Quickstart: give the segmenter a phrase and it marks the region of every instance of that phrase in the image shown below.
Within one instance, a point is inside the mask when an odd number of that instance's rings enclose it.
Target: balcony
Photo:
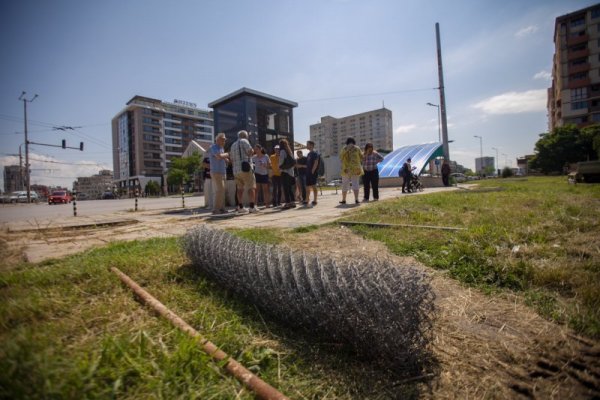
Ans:
[[[588,48],[586,48],[581,50],[575,51],[568,51],[568,55],[567,60],[570,61],[574,60],[575,59],[589,56],[589,52],[590,53]]]
[[[588,63],[582,63],[584,64],[579,64],[574,66],[570,66],[568,72],[570,73],[568,74],[573,74],[581,72],[588,72],[590,69],[590,64]]]
[[[567,40],[567,46],[573,46],[578,44],[585,43],[589,40],[589,35],[587,34],[582,34],[584,35],[572,36],[568,37]]]
[[[590,78],[586,78],[584,79],[580,79],[574,80],[569,82],[567,86],[568,89],[574,89],[589,86],[591,82]]]

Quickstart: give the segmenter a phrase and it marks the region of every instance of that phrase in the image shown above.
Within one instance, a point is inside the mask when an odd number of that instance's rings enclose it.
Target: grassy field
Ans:
[[[416,393],[413,383],[394,382],[391,376],[355,359],[334,343],[317,343],[313,339],[271,323],[250,305],[241,303],[196,273],[188,263],[176,239],[156,239],[147,241],[120,243],[63,259],[0,269],[0,398],[20,399],[33,398],[79,399],[83,398],[250,399],[255,397],[199,350],[195,342],[174,328],[150,309],[135,301],[134,294],[108,269],[112,266],[118,267],[223,350],[291,398],[306,399],[390,398],[390,391],[410,397]],[[258,237],[242,230],[240,234],[265,242],[277,242],[282,239],[271,230],[260,230]]]
[[[392,252],[401,255],[412,255],[427,265],[437,269],[447,270],[450,275],[460,281],[487,291],[510,290],[522,293],[528,303],[546,318],[569,325],[579,333],[596,338],[600,337],[600,185],[569,185],[564,177],[549,178],[535,177],[519,179],[502,179],[482,181],[477,188],[419,196],[406,196],[362,209],[351,217],[352,221],[444,226],[466,228],[461,231],[448,231],[419,228],[385,228],[353,227],[354,231],[368,238],[384,242]]]
[[[136,300],[132,293],[108,270],[112,265],[122,270],[206,337],[285,394],[297,399],[372,399],[419,396],[415,385],[355,359],[334,343],[317,343],[314,339],[271,322],[251,305],[242,303],[194,271],[182,252],[177,239],[156,239],[145,241],[120,243],[59,260],[0,267],[0,398],[22,399],[27,398],[155,398],[250,399],[254,397],[201,352],[194,342]],[[576,331],[594,338],[600,337],[600,185],[567,185],[563,178],[531,178],[525,179],[484,181],[478,189],[398,198],[361,207],[351,218],[356,221],[463,227],[463,231],[447,231],[416,228],[353,228],[358,234],[384,242],[394,254],[413,255],[427,265],[444,271],[466,284],[481,288],[492,296],[499,291],[514,291],[546,318],[571,325]],[[290,239],[291,235],[315,234],[316,225],[285,232],[269,229],[237,231],[238,235],[253,240],[275,244]]]

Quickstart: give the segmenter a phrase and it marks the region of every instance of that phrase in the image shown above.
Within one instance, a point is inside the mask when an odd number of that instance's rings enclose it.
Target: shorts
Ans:
[[[307,174],[306,175],[306,186],[316,186],[317,184],[317,174],[313,174],[309,173]]]
[[[255,174],[256,183],[259,184],[269,184],[269,175]]]
[[[256,188],[256,181],[254,173],[252,171],[246,172],[241,171],[234,176],[235,182],[238,188],[242,188],[247,190]]]

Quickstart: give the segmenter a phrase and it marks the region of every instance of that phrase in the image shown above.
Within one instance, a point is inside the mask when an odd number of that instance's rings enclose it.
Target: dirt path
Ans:
[[[431,284],[436,294],[437,312],[434,323],[432,351],[438,363],[437,376],[422,389],[430,398],[514,398],[563,399],[600,398],[600,344],[574,335],[569,329],[544,320],[523,304],[518,296],[487,296],[477,291],[462,286],[442,273],[420,266],[432,277]],[[4,266],[14,265],[26,255],[29,261],[35,262],[70,254],[118,240],[143,239],[160,236],[178,236],[199,222],[198,220],[164,219],[158,223],[140,222],[118,226],[91,227],[71,230],[6,233],[0,234],[0,255]],[[342,257],[351,249],[366,256],[390,254],[381,243],[364,240],[343,227],[331,227],[296,236],[296,240],[289,242],[290,247],[318,253],[325,252],[335,257]],[[398,265],[421,265],[412,258],[391,256]]]

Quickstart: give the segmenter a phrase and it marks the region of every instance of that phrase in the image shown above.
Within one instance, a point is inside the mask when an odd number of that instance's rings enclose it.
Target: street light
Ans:
[[[491,148],[496,151],[496,160],[495,158],[496,166],[496,174],[498,174],[498,148],[494,147]]]
[[[24,106],[24,125],[25,147],[25,158],[26,180],[27,203],[31,203],[30,186],[30,181],[29,158],[29,151],[28,147],[29,143],[28,139],[27,120],[27,103],[33,102],[38,96],[36,93],[32,98],[28,100],[25,97],[26,93],[27,92],[23,91],[18,100],[21,101],[22,99]]]
[[[441,141],[441,117],[440,112],[441,114],[440,107],[440,106],[429,102],[425,104],[433,107],[437,107],[438,111],[438,137],[440,143]]]
[[[482,136],[474,135],[475,138],[479,138],[480,142],[480,174],[481,174],[483,170],[482,166],[483,168],[482,161],[483,163],[482,157],[483,159],[482,142]]]

